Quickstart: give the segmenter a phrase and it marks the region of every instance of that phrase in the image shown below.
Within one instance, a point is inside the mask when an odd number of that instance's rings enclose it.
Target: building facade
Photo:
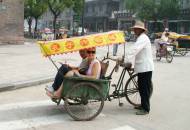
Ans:
[[[73,13],[71,9],[66,9],[59,17],[58,15],[56,26],[57,28],[64,27],[68,29],[70,29],[73,25],[72,18],[73,20]],[[53,17],[52,13],[48,10],[47,12],[43,14],[41,18],[39,19],[38,23],[39,27],[37,28],[42,29],[43,29],[47,27],[51,29],[53,29]]]
[[[119,11],[119,1],[121,0],[85,0],[84,17],[84,26],[88,31],[93,32],[100,32],[112,30],[114,29],[118,29],[118,22],[116,18],[112,16],[114,11]],[[73,28],[82,27],[81,16],[75,18],[73,11],[70,9],[66,9],[65,11],[61,13],[57,20],[57,28],[62,27],[64,27],[68,29],[73,30]],[[47,27],[51,29],[53,29],[53,16],[50,11],[48,11],[39,19],[38,24],[38,29],[43,29]]]
[[[107,31],[112,30],[118,30],[116,29],[125,30],[129,30],[129,29],[134,23],[134,18],[135,20],[134,13],[127,10],[126,9],[125,4],[125,0],[90,0],[85,2],[85,15],[84,19],[85,27],[86,28],[90,31],[95,32]]]
[[[181,0],[181,6],[180,17],[179,17],[177,22],[176,25],[178,27],[176,31],[182,33],[189,33],[190,36],[190,0]]]
[[[151,21],[149,21],[149,31],[152,32],[159,32],[163,31],[165,27],[168,27],[169,29],[169,31],[176,32],[182,34],[186,34],[190,35],[190,0],[180,0],[179,4],[180,6],[180,12],[179,16],[172,20],[158,20],[157,22]],[[155,29],[154,27],[155,23],[157,28]]]
[[[24,0],[0,0],[0,19],[1,17],[0,26],[0,44],[3,43],[21,43],[21,45],[24,41]]]
[[[113,16],[113,12],[115,11],[119,11],[119,0],[92,0],[90,1],[86,1],[85,5],[84,18],[84,27],[88,29],[91,32],[102,32],[111,30],[116,29],[117,29],[117,21]]]
[[[130,11],[126,9],[125,4],[125,0],[119,0],[119,11],[114,11],[113,13],[114,17],[117,21],[118,25],[118,29],[128,31],[130,30],[130,26],[131,28],[132,26],[135,22],[135,15],[134,15],[135,13]]]

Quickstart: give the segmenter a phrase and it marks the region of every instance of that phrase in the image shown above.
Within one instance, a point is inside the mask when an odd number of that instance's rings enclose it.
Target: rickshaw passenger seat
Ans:
[[[109,65],[109,61],[108,61],[105,63],[101,61],[100,62],[101,66],[101,70],[100,79],[105,79],[105,75],[107,71]]]

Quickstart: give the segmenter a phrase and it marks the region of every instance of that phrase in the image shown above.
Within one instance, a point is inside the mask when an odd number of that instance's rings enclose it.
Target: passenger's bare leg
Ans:
[[[54,96],[60,98],[62,93],[63,87],[63,85],[61,85],[58,90],[54,92]]]

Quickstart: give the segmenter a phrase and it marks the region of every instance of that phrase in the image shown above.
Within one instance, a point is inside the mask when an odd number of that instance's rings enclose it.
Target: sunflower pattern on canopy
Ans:
[[[63,39],[59,40],[47,41],[38,41],[38,43],[40,46],[41,51],[44,56],[48,56],[60,54],[72,52],[87,48],[95,47],[100,46],[104,46],[114,44],[118,44],[125,43],[125,40],[123,31],[112,31],[108,32],[102,33],[88,35],[77,37]]]

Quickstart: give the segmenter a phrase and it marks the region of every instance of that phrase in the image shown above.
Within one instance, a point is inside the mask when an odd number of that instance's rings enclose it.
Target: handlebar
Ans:
[[[124,60],[123,56],[122,58],[116,58],[108,56],[106,57],[104,57],[103,60],[109,59],[110,60],[117,62],[123,62]]]
[[[125,68],[130,71],[135,71],[133,70],[135,69],[131,68],[132,64],[128,62],[126,64],[124,61],[124,57],[120,58],[109,57],[108,55],[108,57],[104,57],[104,59],[102,60],[104,60],[108,59],[116,62],[116,67],[119,67],[120,66]]]
[[[110,79],[112,78],[112,75],[114,71],[117,72],[119,68],[119,66],[123,67],[123,69],[124,73],[126,69],[128,73],[131,77],[134,73],[134,68],[131,68],[132,64],[128,62],[129,63],[125,63],[124,61],[124,57],[122,58],[117,58],[106,56],[108,57],[104,57],[102,61],[107,60],[107,59],[110,60],[117,62],[116,63],[110,74],[105,78]]]

